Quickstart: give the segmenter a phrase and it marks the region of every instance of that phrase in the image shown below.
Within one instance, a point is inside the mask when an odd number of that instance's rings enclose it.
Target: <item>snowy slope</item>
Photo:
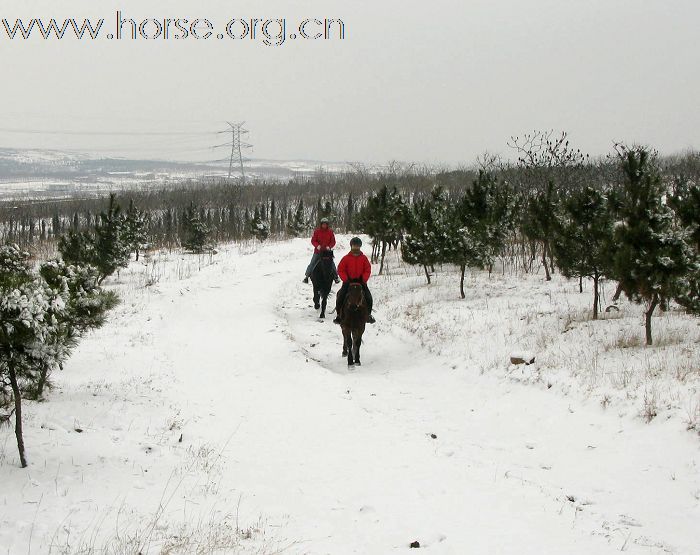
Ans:
[[[163,254],[131,267],[112,283],[124,300],[105,327],[86,339],[60,375],[47,403],[27,404],[26,435],[30,468],[19,469],[11,430],[0,430],[0,553],[97,552],[108,544],[115,552],[191,552],[312,553],[389,553],[406,551],[414,540],[433,553],[700,553],[700,441],[683,427],[677,415],[647,424],[622,401],[612,401],[620,410],[605,409],[562,363],[556,372],[551,347],[562,333],[555,326],[548,341],[528,343],[520,323],[504,340],[504,322],[521,319],[508,292],[518,281],[473,282],[469,299],[455,301],[454,277],[446,276],[430,287],[391,259],[389,275],[372,279],[379,324],[367,328],[362,367],[350,371],[341,357],[340,330],[328,320],[321,323],[310,304],[310,287],[299,283],[311,252],[305,240],[227,248],[212,258]],[[512,368],[499,362],[511,347],[544,351],[546,364]],[[534,277],[518,295],[539,302],[539,286]],[[495,298],[491,313],[480,314],[486,291]],[[342,237],[338,248],[347,249],[348,237]]]

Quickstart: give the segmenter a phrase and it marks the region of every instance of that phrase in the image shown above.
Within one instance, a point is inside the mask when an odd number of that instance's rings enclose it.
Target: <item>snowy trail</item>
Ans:
[[[687,488],[697,480],[698,468],[675,468],[674,459],[688,461],[692,442],[673,441],[665,452],[645,426],[625,430],[610,416],[536,388],[497,380],[428,353],[382,317],[381,300],[391,295],[391,283],[376,278],[372,284],[378,298],[378,326],[368,326],[362,366],[350,372],[341,354],[340,330],[330,319],[320,323],[310,301],[310,287],[298,282],[307,252],[304,242],[298,241],[262,247],[257,253],[240,256],[233,249],[222,252],[217,263],[183,282],[163,284],[120,309],[118,317],[83,344],[60,380],[59,398],[37,408],[29,443],[34,462],[27,475],[12,467],[11,443],[5,442],[6,462],[1,466],[4,502],[0,508],[0,553],[26,552],[30,536],[37,551],[71,527],[73,535],[110,532],[119,508],[136,518],[155,512],[162,498],[166,499],[162,522],[202,519],[204,515],[238,512],[242,523],[260,523],[266,550],[288,546],[291,553],[386,553],[405,550],[414,539],[436,553],[511,553],[700,552],[692,532],[699,510]],[[23,506],[22,519],[14,517],[13,503]],[[70,433],[77,417],[84,432]],[[97,379],[104,365],[109,374]]]

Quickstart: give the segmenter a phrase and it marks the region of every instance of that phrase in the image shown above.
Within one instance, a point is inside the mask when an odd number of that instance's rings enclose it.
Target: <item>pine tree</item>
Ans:
[[[126,220],[116,199],[116,195],[112,193],[109,198],[109,204],[106,212],[102,212],[99,217],[99,221],[95,228],[94,264],[97,268],[100,275],[98,282],[99,283],[119,269],[128,266],[131,251],[131,247],[126,240]]]
[[[213,248],[213,246],[210,242],[209,238],[211,231],[205,223],[201,219],[196,206],[192,202],[184,214],[183,218],[181,236],[181,243],[183,248],[196,254],[199,254]]]
[[[388,243],[397,245],[403,237],[403,230],[406,219],[406,205],[395,187],[390,189],[385,184],[378,193],[369,197],[367,203],[357,216],[356,223],[362,232],[372,237],[375,246],[381,245],[381,259],[379,272],[380,276],[383,271],[386,251]]]
[[[60,217],[58,213],[54,213],[52,216],[51,233],[54,238],[59,237],[62,233],[62,222]]]
[[[488,268],[490,273],[497,256],[502,252],[508,235],[514,229],[515,199],[512,189],[505,183],[499,182],[494,176],[482,170],[479,175],[457,204],[456,213],[458,221],[458,228],[469,234],[469,242],[476,251],[473,257],[480,265]]]
[[[287,230],[293,237],[299,237],[308,230],[308,225],[306,220],[303,199],[300,199],[293,217],[288,217]]]
[[[688,294],[688,276],[697,271],[697,256],[686,241],[683,231],[674,228],[672,211],[664,202],[665,189],[654,157],[643,147],[626,148],[620,145],[619,152],[625,179],[620,212],[622,219],[615,232],[616,252],[614,260],[614,273],[627,297],[636,302],[647,302],[645,315],[646,345],[652,345],[652,315],[659,303]]]
[[[551,244],[558,207],[558,200],[555,191],[553,182],[550,181],[544,190],[534,192],[526,200],[525,215],[521,221],[521,230],[527,238],[539,244],[541,248],[542,263],[544,267],[547,281],[552,279],[547,257],[551,257]]]
[[[428,283],[431,284],[431,276],[428,269],[446,261],[447,257],[445,248],[449,243],[450,209],[447,197],[443,189],[439,187],[432,191],[431,196],[426,199],[415,199],[411,209],[407,211],[405,222],[406,233],[402,242],[401,251],[403,260],[409,264],[422,266]]]
[[[144,250],[148,247],[148,239],[146,225],[146,218],[143,212],[136,207],[131,198],[124,223],[124,240],[135,254],[136,261],[138,261],[140,252]]]
[[[269,226],[268,222],[264,220],[260,210],[256,205],[253,218],[250,224],[250,233],[257,239],[262,242],[268,238],[269,234]]]
[[[271,235],[277,235],[279,232],[278,217],[276,205],[274,198],[270,205],[269,228]]]
[[[563,275],[568,278],[576,277],[580,279],[586,277],[593,278],[593,319],[598,319],[599,297],[599,280],[609,273],[613,244],[614,216],[606,196],[602,193],[590,187],[585,188],[572,193],[563,202],[563,213],[557,222],[553,239],[551,245],[555,259]]]
[[[345,229],[349,231],[354,229],[355,209],[355,202],[352,193],[348,193],[348,197],[346,210]]]
[[[22,426],[22,397],[28,395],[36,397],[41,391],[51,370],[61,367],[75,345],[80,334],[86,330],[101,325],[105,311],[115,305],[116,299],[113,294],[104,294],[96,285],[97,271],[94,267],[74,268],[57,261],[43,266],[41,274],[35,274],[29,262],[29,254],[20,250],[16,245],[0,246],[0,388],[6,398],[6,389],[10,388],[14,406],[15,431],[21,466],[27,467]]]

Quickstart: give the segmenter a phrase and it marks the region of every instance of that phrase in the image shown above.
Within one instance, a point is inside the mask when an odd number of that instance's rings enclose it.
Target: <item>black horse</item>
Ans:
[[[314,308],[317,309],[321,308],[320,318],[325,318],[328,297],[330,294],[335,275],[333,259],[333,251],[327,250],[322,252],[321,258],[311,273],[311,278],[313,285],[313,294]]]
[[[358,283],[350,283],[349,287],[342,310],[341,319],[341,327],[344,339],[342,356],[347,356],[348,360],[348,366],[361,365],[360,356],[360,347],[362,343],[362,336],[364,332],[369,312],[366,300],[364,294],[362,284]]]

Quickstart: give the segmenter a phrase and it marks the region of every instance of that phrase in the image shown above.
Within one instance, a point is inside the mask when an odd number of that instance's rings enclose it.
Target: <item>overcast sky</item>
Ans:
[[[95,40],[8,40],[0,23],[0,99],[2,103],[0,146],[75,149],[145,158],[214,159],[227,153],[208,148],[228,138],[213,133],[225,128],[225,121],[247,121],[253,157],[376,162],[395,160],[453,164],[470,163],[484,150],[508,155],[507,138],[535,129],[567,130],[573,144],[594,155],[609,152],[613,140],[644,142],[666,153],[699,146],[700,120],[700,2],[696,0],[484,0],[378,0],[154,1],[4,0],[0,18],[18,18],[105,18],[103,35],[114,30],[116,9],[131,18],[207,18],[220,31],[231,18],[287,18],[287,35],[305,18],[341,18],[345,24],[345,40],[287,41],[281,46],[266,46],[259,40]],[[174,132],[171,136],[143,135],[155,132]],[[58,129],[80,133],[56,135]]]

